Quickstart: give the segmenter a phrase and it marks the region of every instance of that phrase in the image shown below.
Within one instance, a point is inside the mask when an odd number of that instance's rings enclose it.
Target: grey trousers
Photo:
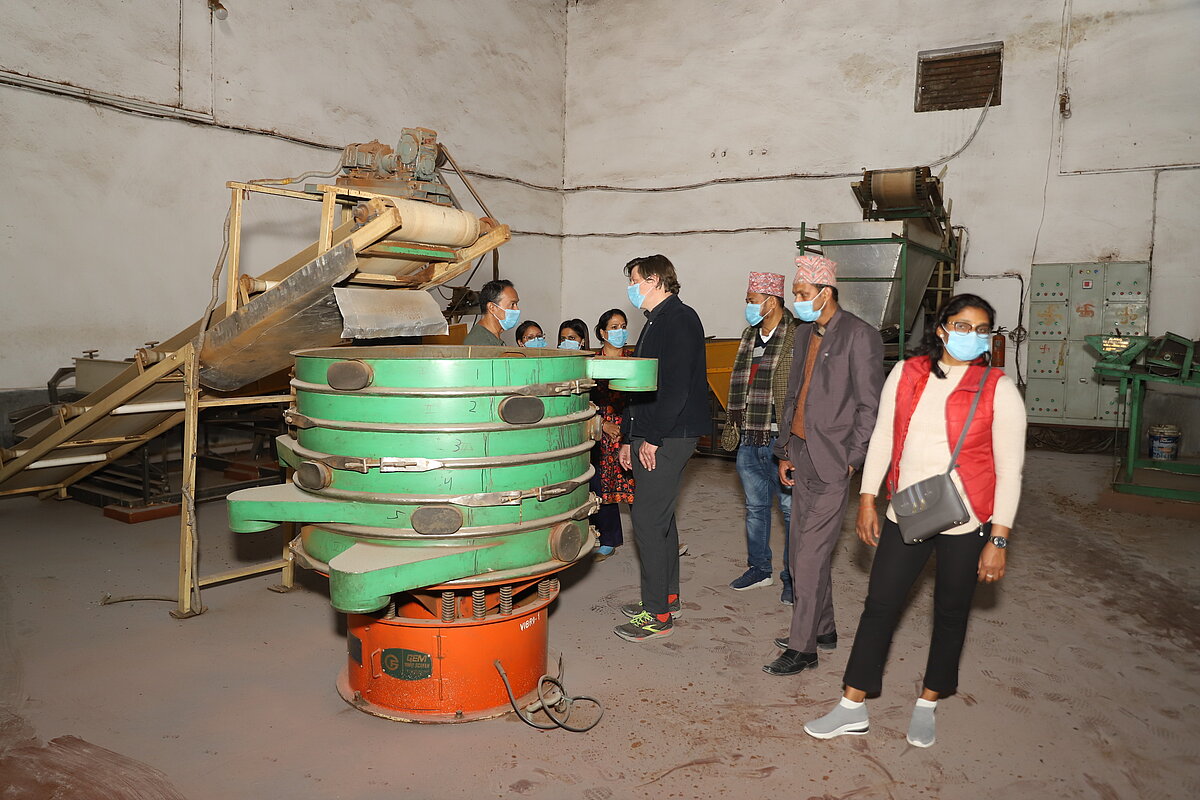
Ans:
[[[633,532],[639,555],[641,576],[641,601],[646,612],[659,615],[668,613],[668,595],[679,595],[679,541],[675,509],[683,472],[696,446],[698,438],[666,438],[656,452],[656,469],[647,471],[640,462],[639,451],[644,440],[632,439],[631,450],[636,490],[631,509]]]
[[[816,636],[834,632],[835,626],[831,579],[831,562],[833,549],[839,537],[847,504],[850,480],[848,475],[832,483],[825,483],[818,476],[803,439],[794,436],[789,439],[788,454],[794,468],[795,485],[792,491],[791,524],[789,534],[791,569],[794,584],[794,604],[789,638],[790,648],[806,653],[816,653]]]

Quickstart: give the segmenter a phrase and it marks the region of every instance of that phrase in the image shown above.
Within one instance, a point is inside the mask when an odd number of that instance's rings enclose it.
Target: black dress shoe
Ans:
[[[814,668],[818,662],[817,653],[802,653],[795,650],[785,649],[783,653],[771,663],[763,667],[763,671],[771,675],[782,676],[794,675],[807,668]]]
[[[836,631],[815,637],[818,649],[831,650],[836,649],[838,638]],[[778,637],[773,640],[777,647],[788,649],[789,645],[789,637]]]

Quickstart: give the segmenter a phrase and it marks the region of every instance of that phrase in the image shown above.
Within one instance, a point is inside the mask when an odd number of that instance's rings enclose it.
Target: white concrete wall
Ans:
[[[912,111],[917,51],[1002,40],[1004,44],[1003,104],[991,109],[970,148],[948,163],[945,183],[955,222],[970,229],[969,274],[996,274],[1014,270],[1028,276],[1031,263],[1153,259],[1152,328],[1196,337],[1200,246],[1191,232],[1199,212],[1196,171],[1163,171],[1155,194],[1156,172],[1170,166],[1194,167],[1200,160],[1195,121],[1200,4],[1192,0],[1094,0],[932,3],[849,0],[832,4],[766,1],[574,0],[568,9],[566,186],[668,187],[710,180],[792,174],[818,175],[928,164],[952,153],[966,141],[980,116],[979,109],[922,113]],[[656,192],[568,191],[565,208],[564,313],[586,317],[624,301],[620,268],[630,257],[662,251],[680,267],[684,300],[698,308],[709,334],[732,337],[742,328],[742,295],[748,270],[791,272],[799,224],[857,220],[861,215],[845,177],[730,183],[688,191]],[[1006,328],[1017,324],[1018,284],[1015,280],[963,280],[959,289],[981,293],[995,304]],[[620,238],[598,234],[776,227],[792,230]],[[1072,116],[1063,120],[1058,113],[1060,63],[1072,95]]]
[[[566,23],[562,0],[418,0],[402,3],[228,3],[229,19],[214,23],[203,0],[131,0],[117,5],[53,1],[8,8],[0,34],[0,70],[211,115],[219,127],[138,116],[47,94],[0,85],[0,174],[5,175],[5,197],[0,215],[0,270],[5,275],[0,317],[0,388],[35,386],[84,348],[100,348],[105,357],[124,358],[145,340],[166,338],[196,319],[206,305],[229,198],[224,182],[332,169],[344,144],[376,138],[392,143],[405,125],[435,128],[464,168],[557,188],[561,185]],[[255,197],[246,206],[244,271],[261,272],[316,237],[316,205]],[[525,306],[559,316],[561,243],[557,237],[518,235],[501,249],[501,271],[521,285]],[[501,180],[474,180],[491,212],[518,231],[558,234],[561,229],[561,196]],[[236,129],[260,129],[331,147],[313,147]],[[490,261],[472,281],[476,287],[490,277]]]
[[[1197,216],[1195,112],[1200,4],[1197,0],[1091,0],[881,4],[864,0],[812,3],[747,0],[421,0],[405,3],[290,4],[277,0],[231,5],[229,19],[213,24],[204,0],[131,0],[115,7],[57,1],[10,8],[0,35],[0,69],[212,115],[220,125],[277,131],[283,136],[334,147],[379,136],[388,141],[406,124],[434,127],[467,168],[567,191],[541,191],[504,180],[475,180],[493,212],[519,232],[501,251],[502,273],[518,282],[525,314],[550,329],[565,316],[592,320],[607,307],[626,307],[621,266],[632,256],[663,251],[681,267],[685,299],[699,309],[710,334],[736,335],[747,270],[790,271],[799,224],[857,219],[849,178],[821,176],[934,162],[960,148],[975,127],[980,111],[912,112],[916,51],[997,40],[1005,42],[1004,94],[967,150],[949,163],[945,179],[956,222],[970,228],[970,274],[1028,273],[1031,263],[1153,258],[1152,328],[1197,336],[1198,251],[1190,232]],[[0,266],[6,277],[0,317],[0,388],[35,385],[85,346],[119,358],[145,340],[164,338],[193,320],[205,305],[227,203],[226,180],[289,175],[334,165],[336,151],[233,130],[141,117],[0,84],[0,164],[8,190],[0,223]],[[246,271],[264,269],[312,238],[314,220],[288,202],[256,199],[247,208]],[[1017,324],[1017,283],[1011,280],[963,281],[960,287],[993,299],[1006,327]],[[667,192],[585,190],[592,184],[637,189],[791,174],[810,176]],[[1071,117],[1057,114],[1060,85],[1071,90]],[[490,277],[485,264],[472,285]]]

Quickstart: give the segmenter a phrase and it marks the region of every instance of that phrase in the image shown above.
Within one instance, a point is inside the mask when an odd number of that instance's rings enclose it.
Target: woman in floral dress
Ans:
[[[624,470],[617,461],[621,442],[621,417],[626,400],[621,392],[611,389],[607,381],[601,381],[591,392],[592,401],[597,405],[602,419],[603,436],[591,453],[596,472],[591,482],[592,490],[600,497],[601,503],[599,510],[589,520],[598,529],[600,546],[595,559],[599,561],[608,558],[624,541],[618,503],[633,503],[634,495],[634,480],[632,472]],[[612,309],[602,314],[595,329],[598,339],[603,345],[596,357],[632,357],[634,350],[633,346],[627,346],[627,318],[620,309]]]

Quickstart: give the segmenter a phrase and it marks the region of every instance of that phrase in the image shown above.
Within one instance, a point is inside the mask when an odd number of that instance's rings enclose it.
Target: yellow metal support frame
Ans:
[[[184,411],[158,426],[165,430],[178,423],[180,415],[183,419],[183,465],[179,555],[176,609],[169,613],[179,620],[199,615],[206,610],[199,597],[202,587],[250,576],[281,572],[281,582],[270,587],[273,591],[286,592],[294,588],[294,561],[286,542],[280,559],[239,568],[204,577],[199,576],[199,534],[196,512],[198,423],[201,408],[258,405],[292,402],[292,395],[266,395],[242,397],[205,397],[199,385],[194,343],[189,343],[174,354],[171,360],[172,371],[183,370]],[[131,449],[141,442],[136,442],[121,450]]]

